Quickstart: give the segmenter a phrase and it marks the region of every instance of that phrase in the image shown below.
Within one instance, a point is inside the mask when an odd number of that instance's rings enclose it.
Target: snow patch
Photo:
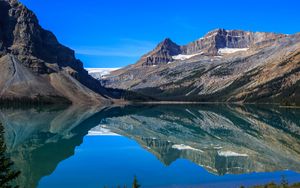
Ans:
[[[85,68],[91,76],[92,76],[97,79],[99,79],[105,76],[110,74],[113,71],[120,69],[121,68]]]
[[[86,136],[121,136],[118,134],[114,133],[110,130],[106,128],[98,126],[99,127],[96,127],[92,129],[89,132],[88,130],[88,135]]]
[[[200,55],[204,53],[202,52],[194,54],[187,55],[181,54],[179,54],[175,56],[173,56],[171,57],[175,60],[184,60],[189,59],[197,55]]]
[[[191,150],[203,152],[202,150],[194,148],[193,147],[182,144],[174,144],[176,145],[172,145],[173,150],[174,149],[183,150]]]
[[[218,54],[222,54],[220,55],[225,54],[229,54],[242,51],[246,51],[250,48],[221,48],[218,50]]]
[[[215,146],[214,149],[222,149],[222,147],[220,146]]]
[[[229,157],[232,156],[239,156],[245,157],[249,156],[246,154],[242,154],[231,151],[218,151],[218,155],[221,156]]]

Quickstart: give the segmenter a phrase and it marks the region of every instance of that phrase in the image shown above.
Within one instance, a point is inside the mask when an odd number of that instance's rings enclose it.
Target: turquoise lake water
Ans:
[[[102,109],[87,107],[71,107],[66,109],[54,108],[0,109],[0,119],[5,128],[5,138],[8,154],[14,162],[14,168],[20,170],[22,175],[14,182],[22,187],[38,187],[42,188],[65,187],[84,187],[88,188],[105,187],[130,187],[135,175],[142,187],[234,187],[247,186],[268,183],[272,181],[280,182],[283,175],[290,182],[300,182],[300,109],[281,108],[274,106],[260,106],[250,105],[246,106],[212,105],[134,105],[136,106],[112,107]]]

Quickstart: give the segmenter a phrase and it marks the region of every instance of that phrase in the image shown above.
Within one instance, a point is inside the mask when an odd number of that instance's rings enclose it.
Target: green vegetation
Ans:
[[[136,176],[134,176],[134,179],[132,184],[132,188],[140,188],[141,186],[138,181]],[[121,187],[123,188],[127,188],[127,186],[125,185],[123,186]],[[117,188],[121,188],[120,184],[119,186],[118,184]],[[104,188],[108,188],[110,187],[104,186]]]
[[[300,188],[300,183],[296,183],[291,185],[286,185],[284,186],[280,184],[279,185],[272,182],[273,183],[269,183],[265,185],[261,185],[250,187],[253,188]]]
[[[72,102],[65,98],[60,96],[44,96],[38,95],[32,98],[28,97],[16,98],[1,98],[0,101],[0,105],[3,106],[11,106],[16,107],[23,106],[28,105],[26,106],[39,105],[49,105],[56,104],[71,105],[72,103]]]
[[[259,185],[250,187],[251,188],[300,188],[300,183],[296,183],[289,185],[289,184],[286,178],[284,177],[286,176],[282,176],[281,181],[281,183],[279,184],[277,184],[273,182],[263,185]],[[243,186],[239,187],[242,188],[246,188]]]
[[[289,184],[286,178],[284,177],[286,176],[282,176],[281,181],[279,184],[277,184],[273,182],[263,185],[259,185],[248,187],[251,188],[300,188],[300,181],[299,183],[295,183],[290,185]],[[140,188],[141,186],[138,181],[136,176],[134,176],[134,179],[132,184],[132,188]],[[245,186],[240,186],[240,188],[245,188]],[[123,185],[123,188],[127,188],[126,184],[124,187]],[[121,186],[117,186],[117,188],[121,188]],[[105,186],[104,188],[109,188]]]
[[[119,89],[106,88],[106,89],[111,95],[111,97],[118,99],[122,99],[134,102],[142,102],[151,101],[155,101],[155,98],[151,97],[147,95],[142,94],[142,93],[125,90]]]
[[[20,173],[21,172],[12,170],[13,163],[6,155],[6,145],[4,139],[4,128],[0,122],[0,187],[3,188],[8,188],[19,187],[17,186],[12,186],[12,180],[16,179],[19,175]]]
[[[134,179],[133,183],[132,188],[140,188],[141,186],[138,182],[136,175],[135,177],[134,175]]]

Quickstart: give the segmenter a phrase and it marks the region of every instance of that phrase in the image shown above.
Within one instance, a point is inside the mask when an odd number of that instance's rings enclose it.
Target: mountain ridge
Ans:
[[[286,36],[285,34],[269,32],[255,32],[239,30],[228,30],[221,28],[210,31],[202,37],[184,45],[179,45],[167,37],[162,41],[151,51],[142,56],[141,59],[136,62],[135,65],[140,66],[147,66],[165,64],[175,60],[172,56],[175,56],[180,54],[185,55],[200,54],[211,55],[215,56],[219,54],[218,50],[222,48],[249,48],[255,45],[260,45],[263,43],[267,43]]]
[[[137,63],[113,72],[100,82],[105,86],[111,88],[117,88],[129,90],[147,95],[162,101],[182,101],[215,102],[268,103],[294,104],[300,104],[299,86],[300,84],[299,68],[300,34],[289,35],[261,32],[252,32],[237,30],[230,30],[218,29],[208,33],[204,37],[186,45],[181,46],[180,54],[173,56],[165,61],[160,61],[156,64],[143,64],[139,63],[150,54],[156,57],[155,50],[143,56]]]

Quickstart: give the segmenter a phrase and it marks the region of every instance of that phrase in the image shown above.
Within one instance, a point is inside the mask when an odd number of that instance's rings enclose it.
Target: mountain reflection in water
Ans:
[[[36,109],[0,109],[0,120],[5,126],[5,138],[9,155],[14,162],[17,169],[22,172],[16,183],[22,187],[37,187],[39,182],[44,176],[48,176],[53,173],[60,162],[74,155],[75,147],[81,145],[84,137],[88,132],[92,135],[102,134],[106,135],[115,134],[121,135],[136,141],[146,150],[154,155],[167,167],[180,159],[185,159],[203,168],[210,173],[221,177],[226,174],[242,174],[254,172],[270,172],[288,169],[300,173],[300,110],[282,108],[271,106],[260,106],[250,105],[246,106],[206,105],[138,105],[132,106],[103,108],[103,109],[80,106],[75,106],[65,109],[40,108]],[[98,183],[101,185],[101,178]],[[116,187],[119,182],[115,182]],[[151,180],[151,174],[148,175]]]

